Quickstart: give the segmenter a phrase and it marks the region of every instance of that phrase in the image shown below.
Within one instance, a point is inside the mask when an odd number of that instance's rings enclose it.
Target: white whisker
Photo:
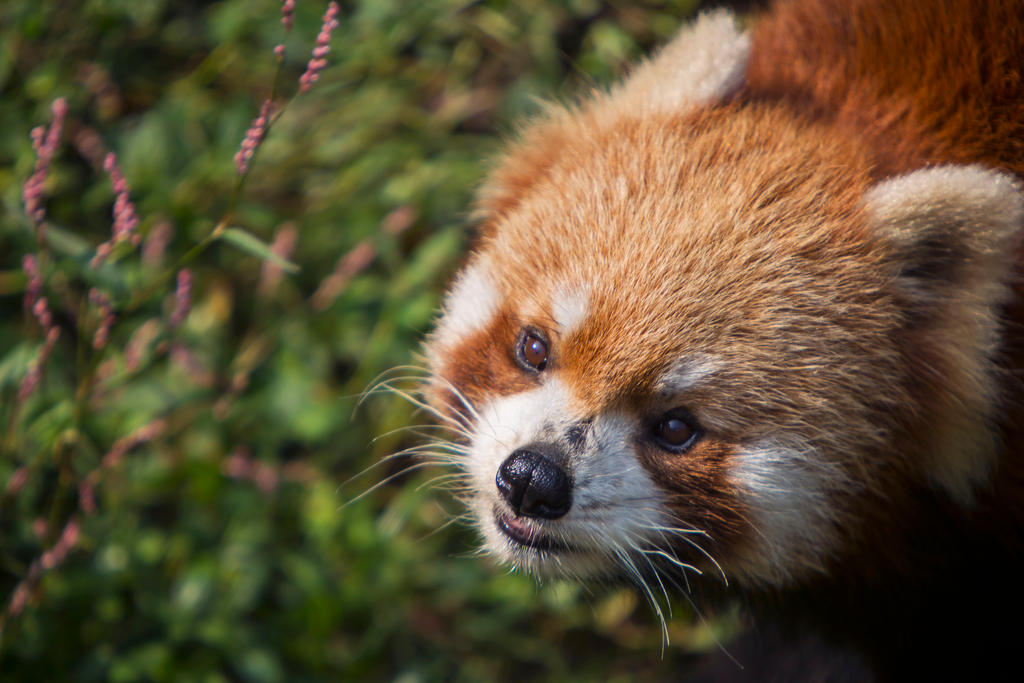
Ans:
[[[339,510],[342,510],[362,499],[395,479],[414,471],[425,467],[435,465],[430,461],[415,463],[389,476],[375,484],[359,495],[341,505]]]

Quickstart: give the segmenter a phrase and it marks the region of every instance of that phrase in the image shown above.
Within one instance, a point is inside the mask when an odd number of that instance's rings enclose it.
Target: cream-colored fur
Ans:
[[[687,26],[654,57],[638,66],[627,81],[612,91],[612,101],[631,107],[641,107],[639,113],[655,111],[680,112],[691,106],[702,104],[721,97],[737,88],[742,80],[750,50],[750,36],[738,27],[735,17],[729,11],[719,10],[703,14],[692,24]]]

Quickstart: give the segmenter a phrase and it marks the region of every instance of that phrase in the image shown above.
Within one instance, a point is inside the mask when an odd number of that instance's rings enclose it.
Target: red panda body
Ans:
[[[590,576],[623,573],[642,583],[656,572],[706,575],[691,583],[699,594],[716,581],[790,634],[810,633],[840,649],[834,666],[867,667],[878,677],[974,670],[984,661],[1011,660],[1012,634],[981,617],[994,599],[1017,611],[1024,606],[1020,575],[1024,569],[1024,251],[1024,3],[1015,1],[797,0],[779,3],[745,34],[727,13],[706,14],[619,86],[570,110],[553,108],[528,128],[485,182],[479,199],[480,238],[427,345],[430,403],[459,433],[469,504],[491,553],[538,575]]]

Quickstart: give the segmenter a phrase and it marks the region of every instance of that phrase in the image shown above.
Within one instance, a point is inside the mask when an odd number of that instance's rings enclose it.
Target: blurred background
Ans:
[[[635,589],[535,582],[477,556],[474,530],[452,521],[461,511],[449,492],[429,482],[444,470],[409,468],[416,459],[384,457],[421,442],[402,427],[427,421],[409,403],[391,395],[359,396],[383,371],[412,362],[472,232],[468,213],[474,188],[503,144],[544,98],[562,100],[610,82],[633,60],[669,38],[698,2],[355,0],[341,3],[326,65],[310,91],[296,95],[328,4],[298,0],[287,32],[279,0],[3,0],[0,17],[0,680],[166,681],[469,680],[676,680],[690,661],[729,631],[731,620],[701,621],[682,600],[660,598],[660,610],[672,610],[667,647],[654,609]],[[25,213],[24,187],[39,166],[29,131],[50,124],[57,97],[66,98],[67,118],[40,187],[43,220]],[[113,152],[138,218],[137,237],[111,238],[116,191],[103,162]],[[243,180],[234,158],[266,99],[275,102],[271,128]]]

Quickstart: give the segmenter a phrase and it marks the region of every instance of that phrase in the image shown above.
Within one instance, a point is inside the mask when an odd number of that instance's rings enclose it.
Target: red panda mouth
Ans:
[[[542,533],[535,524],[524,518],[508,514],[499,510],[495,510],[495,519],[498,529],[508,538],[517,544],[537,550],[551,552],[570,551],[568,546]]]

